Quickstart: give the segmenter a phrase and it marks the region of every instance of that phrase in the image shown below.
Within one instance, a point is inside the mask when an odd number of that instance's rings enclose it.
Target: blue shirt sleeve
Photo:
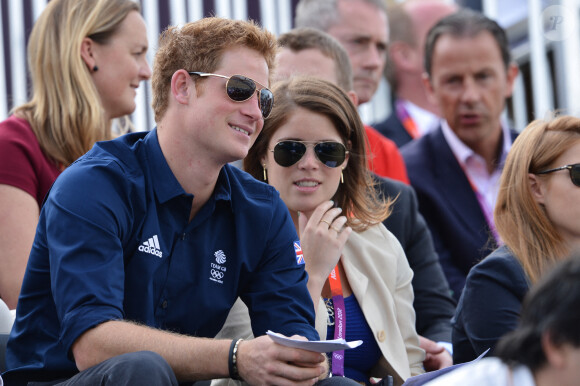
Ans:
[[[260,269],[253,276],[251,281],[241,296],[242,300],[248,305],[252,322],[252,328],[255,336],[262,336],[269,329],[287,336],[301,335],[311,340],[318,340],[319,336],[314,327],[314,307],[306,285],[308,279],[303,262],[298,259],[293,245],[298,238],[287,208],[276,193],[274,200],[274,209],[271,224],[267,238],[267,244]]]
[[[100,164],[94,162],[91,168],[73,168],[66,171],[49,196],[43,215],[45,218],[42,224],[51,224],[44,229],[49,257],[51,286],[57,315],[61,325],[60,336],[61,343],[69,353],[74,341],[85,331],[105,321],[123,318],[124,273],[123,252],[121,236],[126,233],[130,211],[126,204],[130,201],[124,198],[132,192],[118,188],[123,181],[121,169],[108,166],[109,162],[104,161]],[[109,194],[103,198],[104,192],[114,192],[119,194]],[[86,189],[87,185],[94,189]]]

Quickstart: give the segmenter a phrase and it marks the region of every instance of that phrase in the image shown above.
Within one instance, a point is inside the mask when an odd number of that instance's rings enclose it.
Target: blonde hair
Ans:
[[[270,116],[265,121],[262,131],[243,162],[244,169],[257,179],[261,180],[263,175],[261,160],[266,154],[270,140],[277,130],[286,123],[299,107],[325,116],[333,123],[343,142],[347,146],[349,153],[348,165],[343,171],[344,183],[340,184],[333,199],[347,216],[347,224],[357,231],[362,231],[383,221],[390,214],[392,201],[381,197],[375,187],[376,183],[367,167],[366,148],[366,133],[356,108],[346,93],[339,87],[330,82],[317,78],[297,75],[289,80],[276,82],[272,89],[275,103]]]
[[[571,252],[548,217],[545,208],[534,200],[529,180],[529,173],[533,174],[551,168],[557,158],[580,140],[580,119],[569,116],[562,116],[549,121],[536,120],[530,123],[516,139],[508,155],[500,182],[500,187],[494,214],[494,221],[499,234],[506,245],[518,259],[531,282],[535,283],[541,275],[557,261],[561,260]]]
[[[28,63],[31,75],[32,87],[32,98],[26,103],[13,109],[13,113],[27,120],[30,124],[44,153],[59,164],[67,166],[89,150],[95,142],[112,138],[111,123],[106,119],[99,95],[88,69],[81,57],[81,43],[85,37],[89,37],[99,43],[105,45],[131,11],[140,11],[139,4],[131,0],[51,0],[34,25],[29,39],[28,50]]]

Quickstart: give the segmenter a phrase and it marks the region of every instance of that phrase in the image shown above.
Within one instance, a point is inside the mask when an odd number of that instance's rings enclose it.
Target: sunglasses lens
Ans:
[[[277,143],[273,150],[274,159],[280,166],[284,167],[288,167],[293,165],[299,161],[302,158],[306,151],[306,147],[303,143],[292,141],[284,141]]]
[[[569,170],[571,179],[574,185],[580,187],[580,164],[573,164]]]
[[[256,84],[250,79],[239,75],[235,75],[230,78],[227,83],[227,95],[234,101],[241,102],[247,100],[251,98],[256,89]]]
[[[234,75],[227,81],[227,94],[233,101],[242,102],[251,98],[256,90],[256,84],[252,79],[239,75]],[[259,104],[263,117],[267,118],[271,111],[273,106],[273,95],[271,91],[267,89],[262,89],[259,93]]]
[[[266,118],[268,117],[273,107],[274,102],[274,98],[272,92],[268,89],[262,89],[259,94],[260,94],[260,108],[262,112],[263,117]]]
[[[328,167],[333,168],[340,166],[344,162],[346,154],[346,149],[344,145],[340,143],[336,142],[321,142],[315,146],[315,152],[319,160]]]

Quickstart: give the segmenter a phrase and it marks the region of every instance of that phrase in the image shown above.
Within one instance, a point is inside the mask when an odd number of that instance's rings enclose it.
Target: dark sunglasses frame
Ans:
[[[233,75],[230,77],[218,74],[192,71],[187,74],[203,77],[213,76],[227,79],[226,86],[226,94],[233,102],[243,102],[249,100],[253,95],[255,91],[258,95],[258,104],[264,119],[268,117],[274,105],[274,97],[272,91],[260,83],[250,78],[240,75]],[[232,85],[233,80],[249,88],[245,89],[240,89],[240,87]],[[257,85],[261,86],[261,89],[257,90]]]
[[[330,168],[336,168],[343,164],[349,152],[344,144],[334,141],[309,141],[286,140],[277,142],[273,149],[271,151],[277,164],[283,167],[289,167],[295,164],[303,158],[307,151],[308,145],[313,145],[316,158],[324,165]],[[338,154],[330,154],[325,151],[325,146],[330,145],[339,145],[336,147],[342,151]],[[295,147],[293,150],[288,148],[282,147],[286,144],[291,144]],[[279,152],[285,152],[284,156]],[[298,147],[297,144],[303,145]]]
[[[569,171],[570,178],[573,184],[579,187],[580,187],[580,164],[569,164],[571,165],[567,165],[556,168],[546,170],[535,173],[536,174],[546,174],[566,169],[570,170]]]

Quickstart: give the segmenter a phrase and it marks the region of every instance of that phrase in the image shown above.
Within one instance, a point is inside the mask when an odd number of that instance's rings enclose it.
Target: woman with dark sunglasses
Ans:
[[[317,328],[323,339],[343,338],[347,340],[363,340],[363,345],[356,349],[329,354],[333,376],[343,376],[368,384],[371,377],[384,378],[392,377],[396,386],[409,377],[423,372],[422,363],[425,354],[419,347],[413,307],[412,273],[398,240],[381,224],[390,211],[390,203],[377,195],[365,158],[366,136],[357,111],[347,94],[331,83],[313,78],[296,77],[276,84],[273,89],[275,104],[257,140],[244,160],[244,169],[258,179],[266,181],[277,189],[289,210],[299,233],[301,246],[309,279],[308,285],[317,313]]]
[[[537,120],[529,124],[514,142],[507,159],[500,182],[500,188],[494,215],[497,230],[504,244],[470,270],[453,322],[454,363],[466,362],[473,359],[489,348],[493,350],[498,340],[506,333],[514,330],[519,319],[522,299],[529,289],[552,265],[568,256],[571,251],[580,248],[580,119],[569,116],[563,116],[550,121]]]

